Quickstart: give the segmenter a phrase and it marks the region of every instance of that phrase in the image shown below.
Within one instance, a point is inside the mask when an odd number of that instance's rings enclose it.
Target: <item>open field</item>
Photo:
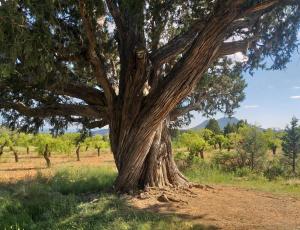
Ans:
[[[91,151],[81,154],[81,161],[77,163],[75,155],[55,155],[51,157],[53,168],[46,169],[44,159],[34,154],[20,154],[20,162],[15,163],[12,156],[7,153],[2,156],[0,163],[0,230],[13,226],[11,229],[296,229],[300,227],[300,185],[284,185],[280,182],[264,182],[258,181],[257,185],[251,180],[222,179],[216,175],[204,174],[200,171],[186,172],[191,180],[208,184],[213,187],[204,187],[204,189],[194,188],[186,192],[181,190],[176,192],[151,190],[142,196],[118,196],[112,192],[113,181],[116,174],[112,155],[108,152],[101,154],[99,158],[95,152]],[[156,199],[163,194],[174,198],[174,202],[161,202]],[[275,192],[266,192],[272,187]]]
[[[114,163],[113,159],[111,155],[106,153],[102,154],[98,158],[96,151],[89,151],[82,154],[80,161],[77,161],[75,155],[55,155],[51,156],[52,168],[50,169],[46,167],[46,163],[43,157],[39,156],[35,153],[31,153],[28,155],[24,153],[19,155],[19,162],[16,164],[12,155],[8,153],[4,154],[0,159],[0,181],[10,182],[17,181],[25,179],[29,179],[35,176],[39,173],[46,175],[52,175],[55,170],[62,167],[66,167],[75,168],[81,166],[109,166],[114,167]]]

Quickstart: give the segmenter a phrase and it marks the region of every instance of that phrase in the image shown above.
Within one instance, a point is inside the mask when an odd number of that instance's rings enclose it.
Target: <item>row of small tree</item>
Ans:
[[[266,154],[269,149],[272,152],[274,156],[277,155],[277,151],[280,147],[283,152],[282,156],[286,162],[290,165],[294,174],[296,173],[297,158],[298,158],[300,151],[300,130],[297,119],[293,118],[290,125],[285,130],[280,132],[270,129],[264,130],[253,125],[249,125],[246,121],[242,121],[236,124],[228,124],[222,132],[217,123],[213,121],[208,123],[205,129],[194,131],[183,132],[173,142],[176,148],[186,147],[188,150],[191,156],[198,156],[204,159],[206,151],[217,149],[221,150],[225,149],[229,152],[234,149],[235,156],[231,160],[229,155],[224,157],[233,162],[240,167],[248,166],[252,170],[256,169],[265,158],[266,160]]]
[[[80,152],[81,148],[85,148],[86,151],[89,148],[96,148],[99,157],[101,149],[109,148],[109,141],[107,136],[96,135],[92,136],[85,133],[68,133],[57,137],[53,137],[52,135],[44,133],[33,135],[34,134],[29,134],[14,132],[2,128],[0,131],[0,158],[3,153],[6,146],[9,150],[9,151],[13,153],[15,158],[15,162],[18,162],[19,159],[18,154],[18,147],[22,147],[26,148],[27,155],[30,153],[30,148],[34,147],[36,152],[40,155],[44,157],[48,168],[51,166],[51,153],[56,152],[54,153],[71,154],[72,150],[76,152],[77,161],[80,161]]]

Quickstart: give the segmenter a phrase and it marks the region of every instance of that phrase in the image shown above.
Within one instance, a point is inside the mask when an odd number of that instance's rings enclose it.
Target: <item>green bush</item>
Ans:
[[[266,168],[263,173],[266,178],[270,180],[273,180],[279,177],[284,176],[285,172],[285,170],[283,164],[281,164],[279,160],[275,159],[276,160],[269,161]]]
[[[241,168],[237,168],[235,171],[235,176],[240,177],[246,177],[254,173],[250,170],[251,169],[247,167],[243,167]]]
[[[203,165],[204,160],[201,158],[200,158],[192,153],[189,153],[187,160],[187,163],[188,167],[194,167],[192,166],[201,167],[199,166]]]
[[[188,153],[183,152],[179,151],[181,152],[177,152],[174,157],[175,160],[178,161],[182,160],[186,161],[189,155]]]
[[[221,170],[229,172],[236,171],[239,167],[240,169],[239,158],[238,160],[239,156],[238,153],[234,152],[229,152],[225,151],[227,152],[219,152],[215,154],[214,155],[212,159],[212,164],[213,164],[219,167]]]
[[[174,159],[176,162],[176,164],[180,171],[181,170],[185,170],[188,166],[188,161],[189,153],[181,152],[177,152],[174,157]]]

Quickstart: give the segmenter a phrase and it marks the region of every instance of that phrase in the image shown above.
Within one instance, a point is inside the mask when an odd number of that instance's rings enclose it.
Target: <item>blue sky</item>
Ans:
[[[292,62],[288,64],[286,69],[281,71],[256,71],[253,77],[247,74],[244,76],[248,85],[245,91],[246,97],[241,106],[234,115],[239,119],[246,119],[251,123],[259,125],[264,128],[284,128],[290,121],[293,115],[300,119],[300,54],[296,53],[292,57]],[[195,116],[190,126],[192,127],[197,125],[206,119],[201,116],[201,114],[194,114]],[[224,114],[216,114],[216,118],[224,117]]]

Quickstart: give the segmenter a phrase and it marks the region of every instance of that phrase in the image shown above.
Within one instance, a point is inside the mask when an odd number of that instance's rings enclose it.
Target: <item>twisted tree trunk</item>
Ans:
[[[228,27],[235,19],[238,11],[225,10],[219,3],[214,16],[208,19],[205,26],[201,28],[181,60],[176,63],[166,76],[160,72],[163,62],[160,60],[170,49],[175,49],[174,44],[155,58],[149,58],[148,52],[144,47],[144,29],[138,24],[132,33],[126,35],[126,43],[121,43],[119,47],[121,52],[120,59],[121,68],[118,93],[116,97],[111,88],[104,89],[108,103],[109,122],[111,146],[118,171],[118,176],[115,183],[115,189],[120,192],[128,192],[134,189],[149,186],[187,186],[188,182],[179,171],[173,159],[170,140],[167,130],[168,121],[171,111],[186,97],[195,89],[196,85],[212,63],[219,57],[222,44],[227,33]],[[151,90],[146,90],[148,85]],[[135,18],[131,18],[133,24]],[[98,72],[100,78],[102,73]],[[107,84],[103,82],[102,86]]]
[[[184,186],[188,185],[188,181],[181,173],[178,169],[173,158],[172,152],[171,141],[170,135],[165,121],[159,128],[156,132],[153,142],[146,159],[144,163],[144,171],[140,179],[141,186],[159,187],[168,186]]]
[[[168,131],[167,122],[163,121],[158,126],[156,130],[151,133],[147,132],[142,136],[138,136],[132,139],[133,134],[129,134],[130,138],[127,142],[124,142],[124,150],[117,149],[121,146],[114,146],[114,140],[115,136],[114,133],[110,133],[112,140],[112,148],[119,173],[115,183],[115,190],[122,192],[128,192],[138,188],[152,187],[177,186],[188,186],[188,182],[178,169],[173,158],[172,153],[171,142],[170,135]],[[130,147],[135,150],[134,154],[130,154],[125,150]]]

